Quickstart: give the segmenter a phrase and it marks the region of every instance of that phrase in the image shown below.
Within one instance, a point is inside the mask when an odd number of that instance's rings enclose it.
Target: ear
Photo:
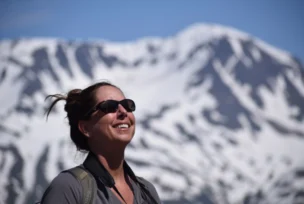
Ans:
[[[82,134],[88,137],[90,137],[88,129],[88,125],[86,121],[80,120],[78,123],[78,128],[81,133],[82,131]]]

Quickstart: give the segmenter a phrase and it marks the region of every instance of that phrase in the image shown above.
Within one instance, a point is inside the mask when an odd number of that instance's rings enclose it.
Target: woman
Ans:
[[[79,168],[82,172],[86,172],[93,178],[96,188],[93,190],[98,192],[88,192],[88,188],[84,187],[80,180],[70,171],[63,171],[53,180],[43,196],[41,203],[44,204],[56,203],[67,204],[82,204],[83,202],[99,204],[102,203],[125,203],[129,204],[136,203],[161,203],[155,188],[150,182],[142,178],[136,177],[124,159],[124,152],[126,147],[133,138],[135,130],[135,118],[132,112],[135,110],[135,103],[130,99],[126,99],[123,93],[118,87],[106,82],[100,82],[88,87],[84,90],[76,89],[70,91],[66,97],[58,94],[47,96],[56,98],[55,99],[48,110],[47,117],[54,106],[59,100],[66,100],[65,109],[69,121],[70,129],[70,135],[78,150],[85,151],[89,153],[83,164]],[[93,202],[85,201],[92,193],[96,195]]]

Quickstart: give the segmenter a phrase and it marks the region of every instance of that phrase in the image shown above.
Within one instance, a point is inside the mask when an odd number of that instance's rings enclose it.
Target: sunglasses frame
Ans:
[[[85,114],[85,117],[91,116],[91,114],[98,110],[99,110],[106,114],[111,113],[115,113],[117,111],[118,107],[119,104],[123,106],[127,111],[128,112],[134,112],[136,108],[135,102],[131,99],[124,99],[120,101],[109,99],[111,100],[100,101],[102,102],[100,102],[91,109]],[[115,102],[117,107],[116,107],[115,111],[106,111],[102,110],[102,104],[105,104],[107,102],[111,102],[109,101],[114,102]],[[124,102],[128,103],[131,102],[134,107],[132,108],[128,107],[126,108],[123,104]]]

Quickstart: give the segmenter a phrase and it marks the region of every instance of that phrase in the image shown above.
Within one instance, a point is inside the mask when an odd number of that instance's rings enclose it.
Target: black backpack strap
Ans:
[[[92,174],[87,171],[87,170],[80,166],[76,166],[76,167],[70,169],[66,171],[72,174],[80,183],[82,187],[83,192],[82,199],[82,203],[80,204],[93,204],[95,200],[97,192],[97,186],[96,181]]]

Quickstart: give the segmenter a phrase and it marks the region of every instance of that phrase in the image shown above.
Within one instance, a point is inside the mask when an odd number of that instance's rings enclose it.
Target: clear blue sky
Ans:
[[[73,0],[0,0],[0,39],[8,38],[29,37],[57,37],[71,39],[104,39],[114,41],[126,41],[135,39],[146,36],[166,36],[173,35],[179,31],[194,23],[215,23],[234,27],[259,38],[275,46],[290,52],[304,62],[304,0],[252,0],[248,1],[240,0],[214,0],[210,1],[200,0],[127,0],[108,0],[108,1],[96,0],[81,1]]]

